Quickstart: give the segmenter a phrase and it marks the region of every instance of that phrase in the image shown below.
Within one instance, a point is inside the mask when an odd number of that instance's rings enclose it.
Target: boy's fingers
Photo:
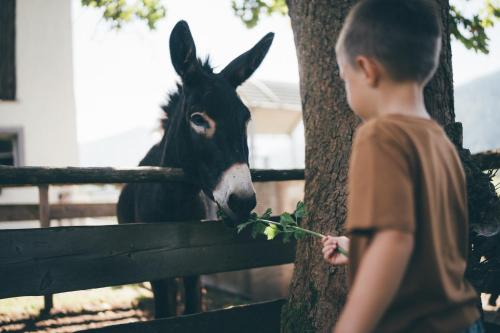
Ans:
[[[327,260],[331,258],[332,256],[333,254],[334,256],[334,251],[329,251],[325,252],[323,256],[325,260]]]
[[[331,246],[329,245],[327,246],[325,246],[322,250],[323,254],[329,253],[330,252],[334,252],[337,247],[336,245]]]
[[[329,246],[336,245],[338,242],[334,239],[329,239],[329,240],[323,243],[323,246]]]

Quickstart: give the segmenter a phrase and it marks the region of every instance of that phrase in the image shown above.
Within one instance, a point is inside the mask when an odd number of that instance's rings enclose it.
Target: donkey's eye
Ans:
[[[205,127],[209,127],[209,125],[205,118],[200,114],[196,113],[195,113],[190,116],[190,121],[196,126]]]

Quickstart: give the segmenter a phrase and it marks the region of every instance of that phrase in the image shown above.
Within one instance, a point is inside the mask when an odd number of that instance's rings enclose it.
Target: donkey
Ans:
[[[248,79],[259,66],[269,50],[274,37],[274,33],[268,33],[255,46],[232,61],[220,73],[214,73],[207,59],[203,62],[197,58],[195,45],[188,24],[184,21],[179,21],[171,32],[169,44],[172,64],[182,83],[177,85],[177,91],[169,95],[168,103],[161,108],[166,112],[162,124],[164,131],[162,139],[150,149],[139,165],[182,168],[191,183],[168,183],[128,184],[122,189],[117,206],[118,223],[186,221],[214,218],[216,203],[234,223],[246,218],[257,204],[248,164],[248,148],[246,130],[251,115],[236,93],[236,88]],[[160,318],[176,315],[176,290],[175,279],[164,279],[151,282],[155,303],[155,317]],[[199,276],[183,277],[185,292],[185,314],[201,312],[201,292]]]

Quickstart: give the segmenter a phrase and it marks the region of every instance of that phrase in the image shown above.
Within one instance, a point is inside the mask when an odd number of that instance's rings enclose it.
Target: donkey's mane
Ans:
[[[179,82],[176,85],[176,90],[168,93],[166,103],[161,106],[162,109],[165,115],[161,119],[161,126],[164,131],[168,129],[170,122],[168,121],[178,109],[178,107],[182,93],[182,86]],[[199,64],[203,71],[205,73],[210,75],[213,74],[213,69],[210,63],[210,58],[208,57],[204,60],[198,59]]]

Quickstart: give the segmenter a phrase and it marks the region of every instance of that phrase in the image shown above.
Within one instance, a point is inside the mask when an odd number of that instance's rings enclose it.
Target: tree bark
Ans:
[[[425,102],[427,110],[433,119],[446,128],[448,126],[453,126],[455,121],[453,83],[453,76],[449,25],[449,0],[434,0],[437,2],[443,29],[442,34],[442,48],[439,61],[439,65],[436,72],[431,80],[426,87],[424,91]],[[451,130],[447,134],[452,134],[451,140],[455,143],[460,143],[459,145],[461,148],[462,136],[461,131],[456,132]]]
[[[335,53],[335,43],[345,17],[355,1],[317,0],[287,0],[293,30],[299,65],[301,98],[305,130],[306,152],[305,181],[305,202],[310,214],[304,221],[304,227],[323,233],[342,235],[346,213],[346,186],[349,156],[353,133],[359,122],[358,118],[351,112],[347,104],[343,83],[340,78]],[[336,320],[345,301],[347,272],[345,268],[331,269],[323,261],[318,240],[307,238],[298,243],[294,274],[291,282],[289,302],[283,310],[282,321],[282,331],[287,332],[327,332]]]
[[[349,108],[345,96],[344,85],[340,78],[334,49],[336,41],[344,20],[355,0],[287,0],[299,63],[300,84],[306,143],[305,202],[310,214],[304,222],[304,226],[318,232],[337,235],[343,233],[346,214],[346,184],[350,151],[354,131],[360,121]],[[323,261],[320,250],[320,245],[317,240],[307,238],[298,242],[294,273],[291,284],[289,300],[282,313],[282,332],[329,332],[336,321],[346,298],[346,268],[338,268],[328,267]],[[443,24],[443,50],[440,56],[440,65],[434,77],[425,90],[426,105],[432,117],[444,126],[454,128],[453,89],[450,41],[448,25],[449,5],[448,0],[436,0],[440,7],[440,13]],[[461,141],[461,132],[454,141]]]

